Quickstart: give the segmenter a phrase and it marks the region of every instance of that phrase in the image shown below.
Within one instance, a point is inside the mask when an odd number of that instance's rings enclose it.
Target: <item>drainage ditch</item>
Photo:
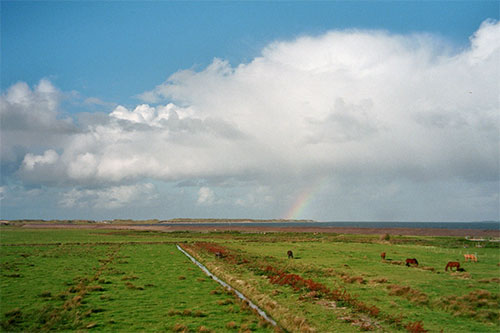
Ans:
[[[250,307],[258,312],[260,316],[264,318],[268,322],[272,324],[273,326],[277,326],[277,323],[271,318],[261,309],[240,292],[232,287],[228,284],[220,279],[208,270],[204,265],[199,262],[193,257],[178,245],[176,245],[178,249],[183,253],[194,263],[207,275],[220,284],[224,287],[232,291],[234,291],[239,298],[247,302]]]

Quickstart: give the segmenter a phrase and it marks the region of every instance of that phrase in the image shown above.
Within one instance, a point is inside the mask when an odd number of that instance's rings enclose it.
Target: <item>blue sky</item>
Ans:
[[[83,94],[124,103],[132,103],[131,97],[165,80],[171,74],[184,68],[204,68],[216,56],[236,64],[249,61],[259,53],[262,47],[275,40],[291,39],[301,35],[317,35],[332,29],[382,29],[397,33],[426,32],[442,35],[460,47],[466,46],[469,37],[485,18],[498,18],[499,6],[497,1],[396,2],[362,1],[358,2],[330,1],[262,2],[258,1],[230,2],[180,2],[114,2],[108,1],[98,2],[18,2],[2,1],[2,91],[21,79],[32,85],[45,76],[66,90],[76,90]]]
[[[498,96],[497,36],[499,1],[393,1],[193,2],[189,1],[131,2],[45,2],[1,1],[1,19],[2,165],[1,218],[155,218],[211,216],[275,218],[286,216],[324,220],[471,220],[498,219],[498,131],[483,124],[497,120]],[[455,91],[440,90],[447,86],[454,87]],[[391,139],[402,143],[393,147]]]

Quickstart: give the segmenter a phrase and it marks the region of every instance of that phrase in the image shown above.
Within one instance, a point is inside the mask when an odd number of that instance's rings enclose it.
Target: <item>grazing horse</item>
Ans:
[[[225,257],[224,256],[221,252],[216,252],[215,254],[216,258],[220,259]]]
[[[448,262],[445,268],[445,271],[447,271],[449,267],[451,272],[452,270],[452,268],[455,267],[456,269],[456,271],[462,271],[461,267],[460,269],[460,264],[459,262],[455,262],[449,261],[451,262]]]
[[[380,256],[381,256],[382,260],[385,260],[386,254],[385,252],[382,252]]]
[[[406,261],[406,266],[410,267],[410,265],[413,265],[418,266],[418,262],[417,259],[413,258],[407,258]]]
[[[471,261],[477,262],[477,257],[473,254],[464,254],[464,257],[466,262],[470,260]]]
[[[293,256],[293,252],[290,250],[288,250],[287,253],[288,259],[293,259],[294,257]]]

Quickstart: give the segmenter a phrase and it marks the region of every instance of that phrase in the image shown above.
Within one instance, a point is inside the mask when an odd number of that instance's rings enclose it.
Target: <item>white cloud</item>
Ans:
[[[32,89],[24,82],[17,83],[10,87],[0,98],[0,141],[0,157],[2,164],[9,163],[16,163],[23,160],[24,155],[34,150],[62,147],[67,137],[78,131],[71,120],[59,114],[59,105],[63,94],[44,78]]]
[[[137,205],[142,205],[149,200],[153,200],[156,196],[156,190],[153,184],[149,183],[144,184],[126,185],[116,186],[100,189],[86,189],[80,190],[75,188],[62,194],[59,203],[60,206],[68,208],[77,207],[89,207],[101,209],[115,209],[123,207],[130,204]]]
[[[27,171],[30,171],[34,169],[36,165],[49,165],[53,164],[57,162],[59,156],[58,155],[54,150],[46,150],[43,155],[34,155],[30,153],[26,154],[23,161],[23,169]]]
[[[215,195],[213,191],[210,188],[206,187],[201,187],[198,192],[198,196],[197,203],[201,205],[210,205],[214,203],[215,199]]]
[[[52,184],[77,184],[82,190],[68,193],[61,203],[66,206],[77,203],[81,196],[95,205],[107,196],[117,207],[128,201],[109,189],[114,188],[126,198],[128,184],[149,179],[176,181],[193,179],[216,180],[231,178],[252,184],[253,190],[228,200],[242,207],[268,206],[288,191],[286,186],[272,187],[280,183],[302,185],[308,179],[332,179],[332,184],[348,184],[355,179],[360,194],[364,188],[376,189],[380,183],[392,184],[387,193],[395,193],[393,189],[412,188],[414,196],[425,195],[415,184],[444,183],[458,190],[469,184],[489,189],[499,181],[499,131],[500,23],[485,21],[470,40],[470,47],[459,50],[430,35],[395,35],[378,31],[334,31],[321,35],[271,43],[251,62],[234,66],[219,58],[202,71],[183,70],[171,75],[167,81],[140,96],[148,103],[163,102],[158,105],[141,104],[131,108],[119,105],[108,115],[88,115],[77,129],[71,120],[61,118],[58,113],[59,93],[46,79],[32,90],[24,83],[15,84],[2,98],[2,142],[3,155],[15,154],[15,144],[23,147],[17,174],[25,181]],[[212,188],[200,187],[197,202],[203,206],[217,202]],[[270,187],[260,198],[255,188],[262,184]],[[83,189],[101,184],[108,190]],[[376,192],[367,197],[377,197]]]
[[[3,200],[5,198],[7,190],[7,187],[5,186],[0,186],[0,200]]]

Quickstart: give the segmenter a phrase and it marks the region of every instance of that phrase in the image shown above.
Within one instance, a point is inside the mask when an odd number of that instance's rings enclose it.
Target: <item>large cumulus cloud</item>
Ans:
[[[275,42],[269,45],[251,62],[234,66],[218,58],[202,71],[183,70],[171,75],[167,81],[140,95],[145,103],[132,107],[118,106],[109,114],[76,124],[57,115],[57,92],[48,81],[43,81],[32,91],[23,83],[14,86],[2,98],[2,124],[3,156],[11,154],[20,130],[27,131],[27,138],[21,140],[25,147],[40,146],[36,132],[48,133],[44,148],[26,152],[18,164],[17,175],[25,181],[52,184],[107,184],[111,186],[151,179],[170,181],[230,178],[257,182],[259,186],[296,179],[304,183],[327,178],[337,185],[354,180],[371,187],[381,183],[394,184],[432,182],[477,186],[497,184],[499,175],[499,103],[500,23],[486,20],[471,38],[469,47],[459,49],[432,35],[395,35],[380,31],[333,31],[322,35]],[[63,136],[67,138],[62,142],[50,138]]]
[[[32,89],[24,82],[17,83],[10,87],[7,92],[0,97],[0,123],[1,127],[0,136],[0,158],[2,165],[2,173],[14,171],[27,153],[38,153],[48,148],[61,148],[61,139],[70,136],[78,131],[70,118],[63,116],[59,109],[60,103],[64,96],[50,81],[43,79]]]

